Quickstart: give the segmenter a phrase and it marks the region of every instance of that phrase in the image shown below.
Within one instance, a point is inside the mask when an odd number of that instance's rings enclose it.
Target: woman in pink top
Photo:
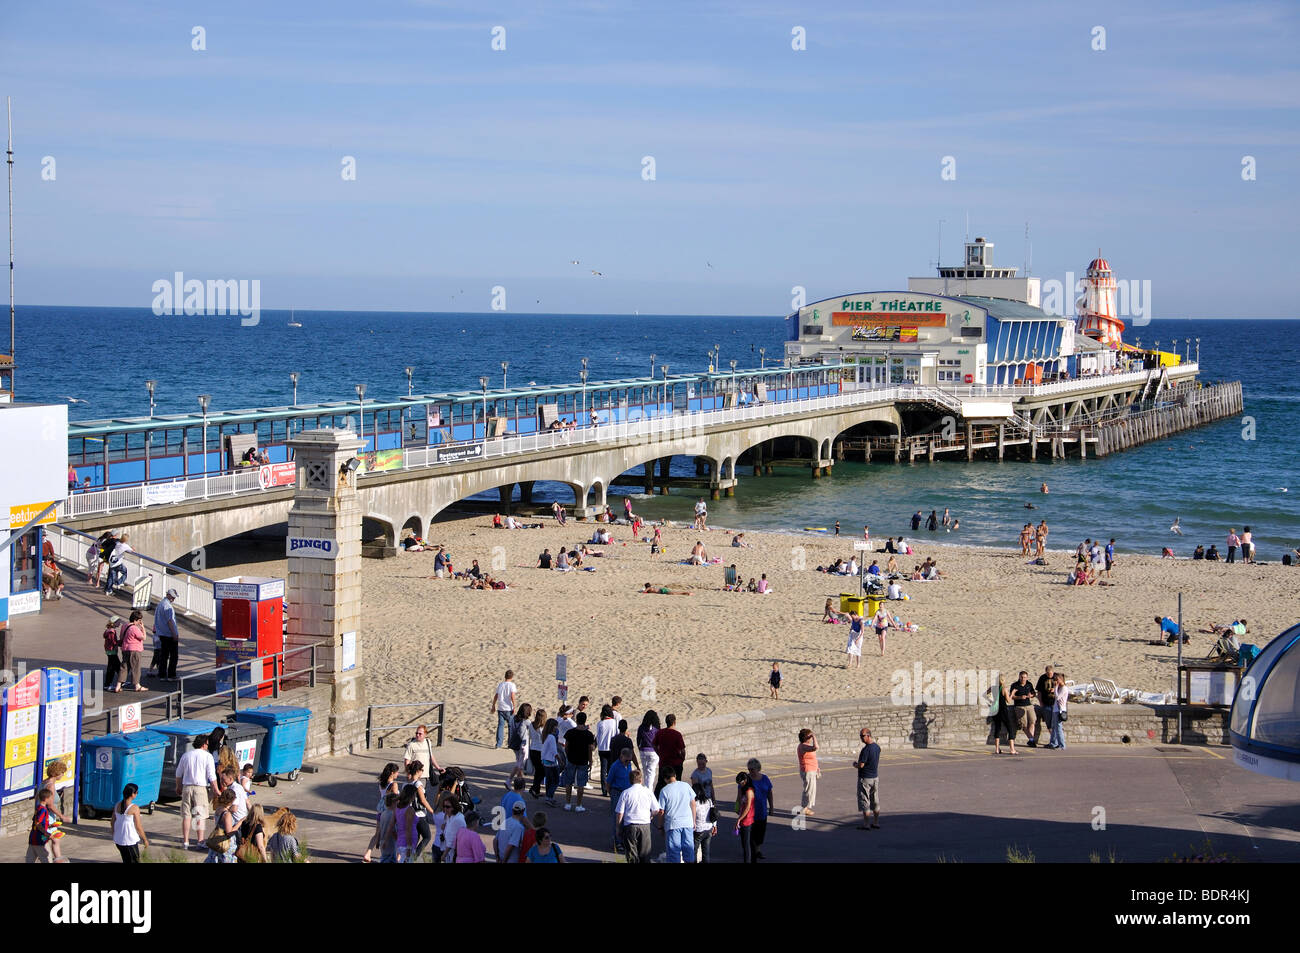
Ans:
[[[455,842],[455,863],[485,863],[485,850],[482,839],[478,833],[480,818],[476,811],[470,811],[465,816],[465,826],[457,832]]]
[[[803,787],[801,806],[804,814],[811,816],[814,812],[817,784],[820,774],[819,764],[816,754],[818,747],[814,734],[811,729],[804,728],[800,730],[798,737],[797,756]]]
[[[140,682],[141,658],[145,642],[145,631],[140,610],[134,610],[130,615],[127,626],[123,629],[121,637],[121,646],[123,658],[123,666],[129,683],[137,693],[147,691]],[[115,688],[121,688],[120,684]]]

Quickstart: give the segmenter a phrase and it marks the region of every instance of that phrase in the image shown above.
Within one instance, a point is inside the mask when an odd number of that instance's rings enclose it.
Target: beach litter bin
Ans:
[[[864,615],[864,598],[860,596],[851,594],[840,593],[840,612],[852,613],[858,615]]]
[[[234,752],[237,765],[241,770],[244,765],[250,763],[254,765],[254,773],[257,773],[258,760],[261,755],[267,733],[267,726],[251,721],[235,721],[239,717],[237,713],[223,726],[226,731],[225,746]],[[219,758],[219,753],[214,752],[214,757]]]
[[[865,615],[869,616],[873,616],[878,612],[883,601],[885,601],[885,596],[882,594],[868,594],[866,597],[866,611]]]
[[[208,735],[216,728],[221,726],[219,722],[197,719],[177,719],[173,721],[148,725],[147,730],[163,735],[167,742],[163,758],[162,771],[167,778],[174,779],[177,764],[183,754],[191,749],[194,737],[201,734]],[[174,785],[170,783],[165,788],[163,796],[168,799],[176,799],[180,796],[175,793]]]
[[[159,797],[167,739],[164,735],[148,730],[127,733],[116,733],[97,737],[83,744],[80,779],[81,813],[92,820],[101,814],[107,815],[120,800],[126,783],[134,783],[139,788],[135,802],[151,814]]]
[[[300,707],[272,705],[242,710],[233,716],[236,722],[250,722],[265,727],[266,735],[255,769],[255,777],[267,777],[267,783],[274,788],[277,782],[276,775],[283,774],[290,780],[296,780],[303,765],[309,720],[312,710]]]

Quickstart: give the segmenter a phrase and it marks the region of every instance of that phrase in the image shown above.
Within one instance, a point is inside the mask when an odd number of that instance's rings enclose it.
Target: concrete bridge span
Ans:
[[[666,458],[685,455],[708,461],[713,495],[732,492],[737,483],[736,462],[743,453],[770,440],[795,437],[807,441],[813,451],[810,467],[816,476],[833,465],[832,450],[836,437],[853,427],[867,422],[883,423],[901,436],[902,422],[891,394],[874,401],[832,402],[805,412],[761,417],[712,415],[713,420],[688,417],[668,422],[664,429],[617,427],[565,443],[494,459],[491,455],[449,464],[408,452],[403,469],[363,474],[358,479],[358,495],[364,519],[377,523],[387,544],[395,546],[404,527],[424,536],[435,517],[455,502],[500,487],[504,498],[516,484],[530,488],[538,480],[568,485],[573,495],[570,508],[575,517],[589,516],[606,505],[608,486],[619,475]],[[60,517],[60,522],[94,536],[109,528],[129,533],[132,547],[166,561],[175,561],[223,539],[286,522],[294,492],[293,486],[233,492],[224,496],[119,508],[111,512]]]

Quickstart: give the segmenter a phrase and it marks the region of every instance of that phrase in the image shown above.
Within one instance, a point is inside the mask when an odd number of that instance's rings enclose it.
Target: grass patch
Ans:
[[[1018,863],[1031,864],[1036,863],[1036,859],[1031,849],[1027,848],[1023,851],[1016,845],[1012,845],[1007,848],[1006,855],[1006,863]]]

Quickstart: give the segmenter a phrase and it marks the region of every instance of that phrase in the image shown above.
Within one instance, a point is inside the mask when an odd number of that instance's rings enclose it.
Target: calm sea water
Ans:
[[[481,374],[500,386],[502,361],[509,361],[509,383],[576,383],[582,357],[588,357],[591,380],[637,377],[649,373],[651,353],[677,373],[704,370],[711,347],[721,348],[721,365],[758,366],[760,347],[779,360],[787,327],[780,317],[616,316],[295,312],[304,328],[289,329],[287,312],[263,312],[259,326],[242,328],[237,318],[155,316],[147,309],[19,307],[17,337],[19,400],[84,400],[70,407],[71,420],[146,415],[149,410],[145,379],[155,379],[158,413],[198,412],[197,394],[211,393],[215,409],[286,405],[292,398],[289,371],[300,371],[299,402],[353,398],[356,383],[367,384],[367,400],[406,394],[405,366],[414,366],[416,394],[477,388]],[[1300,321],[1160,321],[1138,331],[1145,343],[1199,338],[1203,380],[1242,379],[1247,420],[1231,419],[1100,460],[838,464],[831,479],[812,481],[805,470],[752,479],[739,467],[737,497],[711,503],[712,523],[791,532],[841,522],[847,535],[870,523],[874,537],[906,532],[913,511],[949,508],[962,521],[959,533],[940,534],[945,542],[1004,546],[1014,541],[1023,522],[1046,517],[1060,546],[1091,536],[1116,537],[1121,552],[1157,552],[1164,544],[1188,554],[1197,542],[1221,544],[1229,526],[1251,525],[1262,557],[1277,560],[1284,549],[1300,545]],[[689,520],[694,496],[679,494],[641,501],[638,512]],[[1182,540],[1168,531],[1175,517],[1181,518]],[[1037,490],[1045,480],[1052,490],[1045,498]]]

